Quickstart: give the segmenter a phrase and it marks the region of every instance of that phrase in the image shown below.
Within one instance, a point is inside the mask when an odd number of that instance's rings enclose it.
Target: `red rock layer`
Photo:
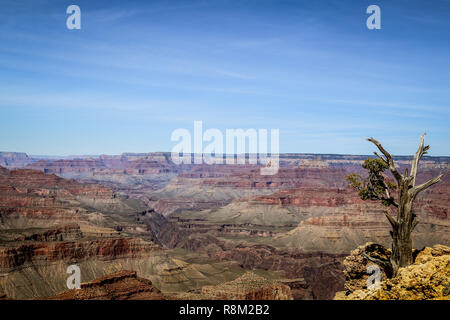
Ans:
[[[56,197],[59,196],[88,196],[98,198],[104,198],[108,199],[113,198],[113,191],[109,188],[98,185],[88,184],[83,184],[79,183],[74,180],[67,180],[59,177],[53,174],[44,174],[43,172],[36,170],[31,170],[21,169],[10,171],[6,174],[0,175],[0,192],[6,193],[11,192],[23,195],[50,196]]]
[[[94,258],[105,260],[110,260],[118,258],[139,258],[161,250],[161,248],[149,242],[145,242],[141,239],[129,238],[107,238],[88,241],[54,242],[50,242],[28,243],[20,245],[5,247],[0,247],[0,268],[10,269],[18,267],[24,264],[36,261],[43,261],[50,262],[60,260],[69,261],[79,261]]]
[[[155,288],[150,280],[138,277],[135,271],[121,271],[116,273],[82,284],[80,289],[68,290],[49,298],[51,300],[163,300],[164,297],[159,289]]]
[[[80,218],[77,214],[79,208],[67,202],[82,197],[94,199],[112,199],[115,197],[113,191],[109,188],[94,184],[82,184],[73,180],[67,180],[59,177],[53,174],[45,174],[41,171],[20,169],[21,170],[7,171],[0,175],[0,216],[7,217],[14,214],[24,217],[31,217],[40,218],[47,217],[58,218],[68,220],[76,220]],[[27,227],[34,227],[31,224]]]

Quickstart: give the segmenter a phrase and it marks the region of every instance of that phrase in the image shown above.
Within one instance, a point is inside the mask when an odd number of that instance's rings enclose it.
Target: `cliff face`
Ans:
[[[103,260],[113,260],[119,258],[139,258],[154,253],[160,252],[162,249],[152,243],[147,243],[140,239],[130,238],[107,238],[88,241],[58,241],[30,243],[0,248],[0,270],[4,270],[13,269],[29,263],[34,263],[41,262],[49,263],[61,260],[69,262],[78,262],[92,258]]]
[[[428,247],[414,253],[415,259],[412,265],[399,269],[397,276],[389,279],[384,272],[381,273],[382,279],[380,287],[367,288],[367,266],[373,264],[363,257],[362,253],[370,251],[372,256],[375,250],[375,254],[387,259],[390,255],[390,251],[378,245],[371,244],[367,244],[352,251],[351,255],[344,260],[344,272],[346,275],[345,291],[336,293],[335,300],[427,300],[429,299],[450,300],[450,247],[439,245]]]
[[[80,289],[67,290],[55,296],[48,298],[51,300],[163,300],[164,298],[160,290],[154,287],[151,281],[143,278],[137,277],[137,273],[132,271],[120,271],[86,283],[82,283]]]

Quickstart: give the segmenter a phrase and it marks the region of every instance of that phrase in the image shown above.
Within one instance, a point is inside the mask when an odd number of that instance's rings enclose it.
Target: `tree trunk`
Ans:
[[[396,276],[397,272],[400,267],[405,267],[413,263],[412,250],[412,232],[414,228],[413,219],[414,221],[414,216],[412,212],[412,205],[413,199],[410,198],[408,183],[408,181],[404,181],[400,186],[399,191],[399,204],[397,216],[397,224],[393,226],[392,237],[393,241],[392,244],[392,249],[391,262],[394,276]]]
[[[398,230],[393,230],[392,239],[393,237],[392,248],[391,263],[393,271],[393,276],[397,276],[397,272],[400,267],[405,267],[413,263],[412,252],[412,238],[411,234],[412,230],[409,230],[401,225],[400,224]]]

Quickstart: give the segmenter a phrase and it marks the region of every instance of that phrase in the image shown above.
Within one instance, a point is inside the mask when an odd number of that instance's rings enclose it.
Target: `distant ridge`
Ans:
[[[10,152],[0,151],[0,165],[12,168],[19,168],[36,162],[40,160],[50,161],[61,160],[94,159],[116,158],[137,159],[149,157],[152,158],[170,161],[171,153],[169,152],[155,152],[141,153],[125,152],[119,155],[107,155],[103,154],[95,155],[79,155],[59,156],[37,155],[29,155],[24,152]],[[280,153],[279,157],[281,161],[286,160],[291,160],[295,159],[300,160],[342,160],[361,161],[369,157],[375,157],[371,155],[331,154],[294,153]],[[440,163],[450,163],[450,156],[425,156],[421,159]],[[412,160],[413,156],[397,155],[393,159],[407,161]],[[249,158],[249,154],[246,154],[245,158]]]

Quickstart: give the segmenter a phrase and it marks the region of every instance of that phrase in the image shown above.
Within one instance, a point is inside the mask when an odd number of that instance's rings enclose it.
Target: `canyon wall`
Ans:
[[[380,243],[386,246],[390,245],[389,226],[384,215],[385,207],[375,202],[360,200],[356,192],[346,186],[345,176],[351,172],[364,173],[361,164],[365,156],[286,154],[280,155],[280,168],[277,174],[270,176],[261,176],[259,165],[176,165],[170,161],[170,153],[149,153],[114,156],[82,157],[70,159],[42,159],[20,160],[23,156],[7,163],[33,170],[0,171],[0,196],[1,206],[0,241],[75,241],[82,252],[83,243],[90,247],[104,238],[139,239],[152,244],[160,257],[165,256],[167,268],[148,273],[135,264],[134,268],[169,296],[225,280],[230,281],[247,270],[261,270],[289,286],[295,299],[330,299],[344,287],[342,260],[354,248],[369,241]],[[418,215],[420,222],[413,234],[414,246],[418,249],[436,244],[450,245],[449,228],[450,157],[424,157],[419,169],[419,183],[440,173],[444,174],[442,182],[425,191],[415,202],[414,213]],[[9,242],[7,247],[16,249],[17,255],[12,260],[21,262],[28,256],[46,257],[45,251],[52,252],[55,247],[41,248],[35,244],[20,250]],[[93,260],[104,268],[103,250],[85,250],[87,269]],[[411,157],[394,157],[401,170],[410,164]],[[128,267],[131,260],[141,257],[126,253],[123,258],[122,268]],[[213,265],[222,267],[224,272],[215,276],[207,275]],[[191,279],[198,273],[202,275],[197,283]],[[120,260],[114,252],[111,248],[113,260]],[[45,230],[29,230],[30,226]],[[92,278],[104,275],[95,273]],[[72,249],[66,249],[68,257]]]

